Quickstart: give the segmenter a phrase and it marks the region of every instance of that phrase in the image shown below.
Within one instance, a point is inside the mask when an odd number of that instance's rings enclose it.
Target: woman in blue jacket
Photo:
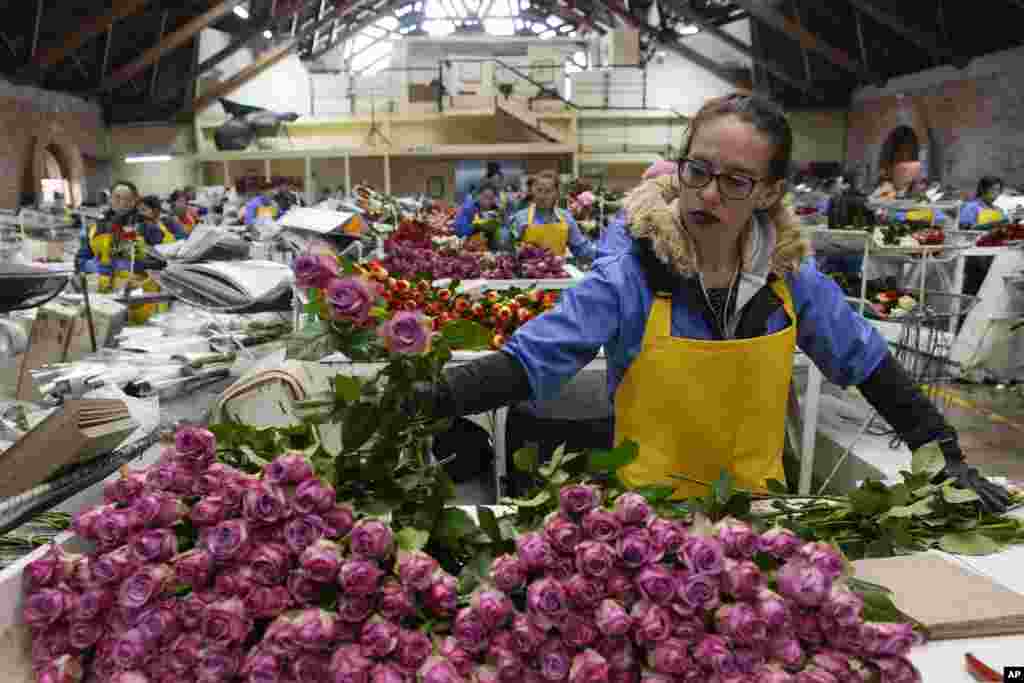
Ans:
[[[479,190],[475,200],[472,194],[468,194],[456,217],[455,226],[456,234],[460,237],[467,238],[477,233],[484,221],[490,218],[496,219],[499,228],[504,221],[504,215],[499,204],[499,193],[495,186],[488,184],[483,184]],[[488,236],[488,241],[493,241],[493,236]]]
[[[778,107],[757,97],[737,94],[709,101],[693,120],[676,175],[649,180],[632,192],[626,204],[632,248],[600,258],[582,283],[565,293],[557,307],[520,328],[499,352],[449,370],[433,395],[438,415],[473,414],[524,400],[555,398],[565,383],[605,348],[608,366],[608,390],[615,409],[615,442],[631,439],[641,446],[638,459],[618,473],[628,486],[672,483],[678,496],[704,495],[705,488],[672,479],[675,474],[710,482],[725,468],[742,487],[763,490],[769,478],[784,479],[781,465],[785,412],[795,349],[799,346],[834,384],[855,385],[912,449],[936,442],[945,456],[945,476],[977,491],[986,509],[1004,510],[1009,495],[966,464],[955,433],[896,362],[879,333],[850,307],[838,287],[815,268],[794,218],[782,204],[785,174],[792,158],[792,131]]]
[[[986,225],[1007,221],[1007,216],[1002,210],[994,205],[995,200],[999,197],[1003,189],[1003,183],[1000,178],[992,176],[985,176],[980,179],[977,188],[975,198],[963,205],[960,215],[960,225],[967,229],[985,229]]]

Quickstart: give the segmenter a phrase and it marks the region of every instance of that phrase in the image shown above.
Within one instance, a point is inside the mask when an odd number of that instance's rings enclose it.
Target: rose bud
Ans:
[[[129,577],[121,584],[118,594],[118,605],[125,608],[140,608],[161,595],[169,588],[174,577],[173,571],[169,565],[160,564],[142,567]]]
[[[435,616],[444,618],[455,614],[457,601],[457,582],[455,578],[444,572],[440,571],[435,575],[433,583],[422,597],[425,609]]]
[[[378,612],[385,618],[397,622],[408,616],[415,614],[416,609],[412,595],[397,579],[388,578],[381,584],[378,595]]]
[[[80,659],[69,654],[65,654],[55,658],[36,668],[36,682],[41,683],[78,683],[83,679],[84,671]]]
[[[803,607],[815,607],[821,605],[827,598],[831,589],[831,582],[825,574],[816,566],[802,559],[791,559],[779,568],[776,574],[777,587],[779,594]]]
[[[338,617],[344,622],[352,624],[357,624],[366,620],[372,612],[374,607],[374,602],[372,597],[355,595],[345,595],[338,598]]]
[[[844,585],[836,584],[832,588],[821,608],[822,615],[833,619],[841,626],[853,626],[859,624],[863,603],[862,598]]]
[[[338,576],[338,583],[346,594],[371,596],[377,591],[379,582],[384,573],[373,561],[357,558],[348,560],[341,565]]]
[[[251,623],[246,612],[245,605],[241,599],[234,597],[209,604],[203,616],[201,627],[202,633],[208,644],[223,647],[241,643],[249,633]]]
[[[798,639],[793,637],[784,636],[773,639],[770,643],[767,651],[773,659],[776,659],[787,667],[795,669],[800,667],[803,661],[804,654],[803,649]]]
[[[222,522],[211,528],[202,537],[204,548],[208,550],[214,561],[222,563],[231,561],[243,556],[248,549],[249,533],[249,526],[245,520],[236,519]]]
[[[249,652],[245,657],[239,669],[239,673],[243,676],[246,681],[251,681],[255,683],[277,683],[281,680],[284,666],[278,658],[268,652],[256,649]]]
[[[510,632],[511,636],[509,640],[512,650],[521,655],[529,655],[537,651],[538,647],[545,641],[545,632],[539,628],[526,614],[516,612],[512,618]]]
[[[760,617],[757,612],[751,605],[743,602],[720,606],[715,613],[715,622],[718,632],[731,638],[735,641],[749,645],[759,643],[767,639],[768,632],[767,625]]]
[[[560,583],[551,578],[543,578],[535,581],[527,588],[527,606],[533,618],[538,620],[538,625],[545,628],[558,621],[568,613],[568,599],[564,590]]]
[[[208,495],[196,503],[192,508],[189,515],[193,524],[200,527],[213,526],[233,516],[233,510],[227,498],[219,495]]]
[[[121,633],[114,638],[110,652],[110,659],[118,669],[133,669],[145,663],[149,656],[154,643],[146,638],[144,634],[138,629],[130,629]]]
[[[264,468],[263,477],[268,483],[280,486],[291,484],[298,484],[314,476],[312,466],[302,453],[291,453],[278,457]]]
[[[471,605],[488,631],[493,631],[505,625],[515,609],[512,602],[503,592],[491,589],[479,589],[471,597]]]
[[[341,550],[336,542],[324,539],[320,539],[305,549],[299,557],[299,565],[312,579],[324,583],[332,583],[336,580],[342,559]]]
[[[572,657],[559,639],[551,639],[542,644],[537,655],[541,675],[545,680],[555,682],[564,680],[568,677],[572,664]]]
[[[799,547],[797,555],[821,571],[830,582],[835,581],[844,573],[845,565],[842,556],[836,548],[824,542],[809,542]]]
[[[530,532],[520,535],[516,542],[517,556],[528,572],[541,572],[553,565],[555,558],[554,549],[542,534],[537,532]]]
[[[569,613],[559,626],[563,642],[568,646],[575,649],[582,649],[594,645],[601,635],[593,621],[592,613],[581,614]]]
[[[602,581],[580,574],[573,574],[570,578],[562,583],[571,606],[579,610],[596,607],[606,595],[605,585]]]
[[[881,657],[873,661],[881,675],[881,681],[884,683],[920,683],[922,680],[921,674],[910,661],[902,657]]]
[[[646,524],[648,520],[652,515],[652,510],[646,499],[642,496],[635,493],[628,492],[619,496],[616,500],[614,506],[614,513],[617,519],[625,526],[641,526]]]
[[[118,503],[129,504],[144,492],[148,470],[144,469],[138,470],[131,470],[125,467],[120,471],[121,477],[105,484],[103,492],[104,500],[108,503]]]
[[[431,654],[433,647],[429,637],[425,634],[418,631],[406,629],[400,629],[398,635],[398,643],[395,657],[402,668],[407,671],[416,671]]]
[[[562,513],[573,518],[577,518],[597,508],[601,503],[601,490],[597,486],[582,484],[563,486],[559,492],[559,506]]]
[[[604,636],[612,637],[628,635],[632,627],[632,619],[624,607],[619,603],[613,600],[605,599],[600,604],[595,614],[596,625],[598,629]]]
[[[325,513],[330,511],[334,508],[336,497],[335,489],[327,483],[315,478],[311,478],[300,483],[296,488],[291,502],[293,510],[299,514]]]
[[[685,529],[682,524],[676,521],[657,517],[651,517],[647,524],[647,528],[651,535],[658,555],[662,556],[667,553],[674,555],[678,552],[687,536]]]
[[[694,535],[689,535],[684,541],[678,558],[692,573],[701,574],[720,574],[724,568],[724,549],[716,538]]]
[[[546,522],[544,529],[545,538],[554,550],[563,554],[574,554],[577,545],[583,540],[583,533],[581,527],[558,513],[552,513]]]
[[[433,576],[439,567],[435,559],[421,551],[411,552],[399,551],[398,556],[398,572],[402,585],[408,590],[419,592],[427,590],[433,581]]]
[[[792,530],[782,527],[775,527],[759,535],[758,550],[783,561],[790,559],[797,551],[802,544],[801,539]]]
[[[612,512],[601,508],[595,508],[586,513],[583,517],[582,524],[584,535],[590,540],[611,544],[618,540],[622,532],[622,524]]]
[[[632,578],[629,574],[617,569],[613,569],[606,581],[606,590],[608,597],[617,601],[626,608],[631,608],[636,601],[640,599],[640,595]]]
[[[304,653],[294,659],[290,666],[292,676],[295,681],[304,681],[317,682],[330,680],[329,673],[330,660],[328,657],[312,653]],[[261,680],[250,678],[251,683],[265,683]]]
[[[144,531],[135,537],[130,546],[132,550],[133,558],[139,564],[164,562],[171,559],[177,552],[177,536],[173,530],[164,528],[165,529],[152,529]]]
[[[370,683],[407,683],[405,675],[395,667],[389,664],[377,663],[371,671],[370,679]]]
[[[751,559],[759,549],[759,537],[748,524],[728,517],[717,523],[714,528],[714,535],[721,543],[725,551],[726,556],[735,559]]]
[[[457,672],[452,664],[439,657],[433,656],[427,659],[420,668],[418,672],[419,679],[421,683],[464,683],[463,679]]]
[[[526,568],[516,555],[503,555],[496,559],[490,567],[490,577],[500,591],[510,593],[523,587],[526,583]]]
[[[399,627],[395,623],[385,620],[377,615],[365,622],[362,628],[359,641],[364,655],[371,658],[382,659],[391,654],[398,646]]]
[[[672,601],[677,591],[677,582],[675,576],[665,567],[659,565],[647,566],[636,576],[636,584],[644,598],[658,604],[665,605]]]
[[[724,572],[722,576],[722,587],[724,592],[737,599],[754,599],[761,587],[762,576],[759,567],[748,559],[739,561],[726,558]]]
[[[609,674],[609,667],[607,661],[599,653],[592,649],[588,649],[574,657],[570,670],[569,677],[570,683],[607,683]]]
[[[595,541],[584,541],[577,546],[576,553],[576,566],[578,571],[587,576],[602,579],[608,578],[615,567],[616,557],[614,549],[608,544]]]
[[[291,512],[284,491],[282,487],[268,482],[264,482],[256,487],[247,490],[243,498],[243,511],[245,518],[255,525],[270,525],[287,519]]]
[[[63,616],[72,612],[75,606],[74,594],[62,589],[43,589],[26,597],[23,609],[23,619],[31,628],[40,629],[50,626],[58,621]]]
[[[350,532],[354,525],[354,513],[350,505],[343,504],[337,504],[332,508],[321,515],[325,525],[324,534],[329,538],[340,538],[345,536]]]
[[[758,592],[757,597],[756,608],[760,617],[767,625],[769,629],[782,629],[789,626],[791,619],[791,611],[788,604],[779,595],[767,588],[761,588]]]
[[[634,636],[638,644],[647,647],[667,639],[671,636],[673,624],[670,613],[663,608],[649,601],[642,600],[633,606],[630,615],[634,623]]]
[[[369,559],[383,559],[389,556],[393,548],[394,542],[394,536],[389,526],[377,519],[364,519],[354,525],[350,533],[350,549],[353,554]]]
[[[293,602],[290,592],[285,586],[255,586],[243,599],[248,613],[255,619],[261,619],[274,618],[292,606]]]

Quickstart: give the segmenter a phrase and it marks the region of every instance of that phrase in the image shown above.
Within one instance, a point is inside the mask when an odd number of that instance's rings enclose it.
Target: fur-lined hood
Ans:
[[[624,203],[629,231],[635,239],[648,241],[652,251],[659,261],[680,276],[689,277],[697,275],[696,244],[680,222],[678,179],[671,174],[642,182],[629,193]],[[795,221],[780,207],[771,217],[765,212],[756,212],[751,227],[744,236],[742,268],[744,275],[763,282],[770,273],[780,276],[798,269],[801,261],[808,252],[808,245],[801,237]]]

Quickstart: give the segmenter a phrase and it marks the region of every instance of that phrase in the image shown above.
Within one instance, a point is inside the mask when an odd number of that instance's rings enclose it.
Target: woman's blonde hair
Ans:
[[[532,178],[533,182],[542,181],[550,181],[557,190],[560,186],[560,181],[559,176],[554,170],[546,169],[535,174]]]

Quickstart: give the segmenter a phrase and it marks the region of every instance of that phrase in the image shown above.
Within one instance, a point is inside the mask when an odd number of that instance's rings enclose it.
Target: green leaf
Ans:
[[[734,480],[727,470],[721,469],[719,478],[712,484],[712,492],[717,502],[724,505],[729,501],[733,493]]]
[[[341,272],[345,275],[353,275],[357,273],[355,266],[350,260],[346,259],[339,259],[339,264]]]
[[[751,509],[752,499],[748,493],[744,492],[737,492],[731,496],[724,506],[724,512],[728,515],[742,519],[748,517]]]
[[[499,544],[503,539],[497,518],[491,508],[487,506],[477,506],[477,513],[481,529],[485,532],[492,541]]]
[[[901,483],[889,488],[890,502],[891,506],[902,506],[907,504],[910,499],[910,493],[905,484]]]
[[[783,483],[776,479],[767,479],[766,484],[767,490],[771,493],[773,493],[785,495],[789,493],[788,487]]]
[[[550,501],[552,497],[551,492],[545,489],[540,491],[530,499],[503,498],[499,504],[516,506],[524,508],[539,507]]]
[[[459,593],[463,595],[470,593],[489,575],[493,558],[489,551],[484,550],[473,557],[462,569],[458,577]]]
[[[353,451],[362,447],[373,435],[377,429],[378,415],[378,409],[376,405],[365,403],[355,403],[350,405],[346,411],[342,434],[342,441],[345,451]]]
[[[926,474],[930,477],[940,472],[945,467],[945,458],[937,443],[932,442],[917,449],[912,456],[911,467],[913,474]]]
[[[866,549],[866,556],[878,558],[890,557],[895,554],[895,550],[891,541],[887,538],[880,538],[871,542]]]
[[[395,538],[398,549],[410,552],[418,551],[425,547],[430,537],[431,532],[411,527],[407,527],[402,529],[395,534]]]
[[[561,466],[565,456],[565,445],[563,444],[556,448],[550,460],[545,464],[539,467],[538,471],[540,475],[546,479],[550,479]]]
[[[952,481],[948,481],[942,488],[942,496],[945,501],[952,504],[958,504],[967,503],[980,500],[980,496],[972,489],[956,487]]]
[[[972,531],[968,532],[946,534],[939,539],[939,547],[944,551],[955,554],[979,556],[993,554],[1003,549],[1000,544],[982,533]]]
[[[885,511],[890,507],[887,492],[880,492],[876,488],[869,486],[870,481],[865,483],[862,487],[851,492],[849,495],[850,502],[855,512],[864,516],[873,516],[881,513]]]
[[[919,517],[929,515],[934,511],[931,499],[925,498],[909,506],[897,506],[890,508],[886,514],[889,517],[900,518]]]
[[[441,337],[451,348],[461,350],[485,350],[490,348],[490,343],[493,335],[491,331],[479,324],[469,320],[460,319],[449,322],[441,328]]]
[[[479,528],[467,512],[461,508],[453,507],[447,507],[442,510],[438,518],[437,525],[434,532],[437,536],[444,540],[449,547],[454,547],[458,545],[459,541],[465,537],[478,532]]]
[[[536,471],[539,459],[539,454],[538,449],[534,446],[527,446],[520,449],[513,454],[513,463],[519,471],[530,473]]]
[[[362,384],[358,378],[339,374],[334,379],[334,390],[336,396],[347,403],[352,403],[360,399]]]
[[[665,486],[652,485],[645,486],[635,490],[636,493],[644,497],[650,504],[656,504],[668,500],[673,494],[675,490],[673,486]]]
[[[634,462],[639,454],[639,446],[635,441],[627,440],[612,450],[598,449],[591,451],[588,457],[587,471],[591,473],[613,472]]]

